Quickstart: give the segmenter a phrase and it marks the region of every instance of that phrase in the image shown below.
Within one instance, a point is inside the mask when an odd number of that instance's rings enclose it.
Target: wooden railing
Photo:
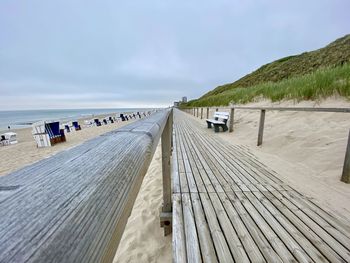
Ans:
[[[303,107],[248,107],[234,106],[232,107],[220,107],[220,111],[221,110],[226,110],[230,112],[229,127],[229,132],[233,132],[234,116],[236,110],[256,110],[260,111],[260,116],[258,132],[257,146],[261,146],[263,142],[264,124],[265,123],[266,111],[292,111],[296,112],[300,111],[307,112],[321,112],[344,113],[350,113],[350,108],[325,108]],[[341,180],[346,183],[350,183],[350,129],[349,131],[348,142],[346,150],[345,158]],[[184,109],[182,110],[193,115],[199,118],[199,109],[201,113],[200,118],[203,119],[203,109],[206,109],[206,118],[209,119],[209,111],[213,108],[217,111],[219,110],[219,107],[207,107],[203,108],[191,108]]]
[[[38,162],[6,176],[0,177],[0,262],[112,262],[114,256],[144,176],[148,168],[160,138],[162,135],[163,173],[164,184],[167,189],[164,197],[165,201],[163,211],[171,213],[170,170],[170,166],[172,123],[172,110],[164,110],[153,114],[149,117],[105,134],[75,147]],[[171,228],[169,221],[164,220],[167,234]]]

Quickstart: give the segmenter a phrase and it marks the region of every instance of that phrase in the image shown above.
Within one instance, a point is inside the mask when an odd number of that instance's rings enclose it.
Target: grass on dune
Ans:
[[[236,88],[214,95],[191,101],[185,105],[189,107],[196,106],[225,106],[231,103],[238,104],[242,104],[254,101],[258,98],[263,98],[270,99],[272,102],[284,100],[294,100],[298,101],[305,100],[316,100],[332,96],[333,95],[340,95],[350,100],[350,64],[339,66],[335,68],[327,68],[318,70],[313,73],[276,82],[267,82],[250,87],[240,88]]]

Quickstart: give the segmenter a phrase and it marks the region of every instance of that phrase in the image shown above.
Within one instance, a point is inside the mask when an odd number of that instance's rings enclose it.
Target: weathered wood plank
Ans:
[[[176,262],[183,263],[187,262],[186,245],[185,236],[184,225],[183,216],[182,205],[181,194],[173,194],[173,237],[172,241],[173,247],[173,261]]]
[[[213,241],[211,237],[210,231],[205,217],[200,198],[198,193],[191,193],[191,199],[196,223],[199,242],[200,245],[203,262],[218,262],[215,251]]]
[[[346,113],[350,113],[350,108],[325,108],[305,107],[240,107],[236,106],[232,108],[244,110],[260,110],[279,111],[298,111],[317,112],[323,112]]]
[[[344,262],[349,261],[350,251],[347,245],[350,241],[349,224],[316,205],[280,180],[277,174],[262,163],[245,147],[237,145],[229,145],[213,134],[207,133],[205,129],[194,124],[184,114],[178,113],[176,125],[176,133],[181,146],[176,149],[187,152],[177,159],[183,163],[183,175],[186,180],[191,179],[199,192],[188,194],[192,208],[194,223],[197,233],[202,260],[213,253],[205,254],[206,246],[214,246],[216,260],[227,262],[235,261],[270,262],[280,262],[284,261],[299,262]]]
[[[191,198],[189,193],[183,193],[182,196],[182,202],[184,221],[186,244],[187,258],[187,262],[202,262],[200,248],[197,231],[196,226],[196,224],[193,211],[192,206]]]
[[[214,209],[207,193],[199,193],[200,197],[207,220],[215,248],[219,262],[234,262],[234,259],[233,259],[229,248],[226,240],[223,234],[223,230],[221,228],[219,223]]]
[[[342,174],[341,181],[346,183],[350,183],[350,129],[349,131],[348,140],[347,144],[346,151],[343,168]]]
[[[7,192],[4,196],[0,190],[0,262],[112,262],[114,255],[135,199],[164,127],[169,111],[162,111],[144,119],[86,142],[78,146],[24,168],[16,172],[0,178],[0,186],[18,186]]]

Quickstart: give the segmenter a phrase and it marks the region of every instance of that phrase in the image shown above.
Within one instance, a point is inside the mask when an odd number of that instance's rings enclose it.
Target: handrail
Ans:
[[[0,262],[112,262],[114,256],[143,179],[172,110],[163,110],[141,120],[88,141],[80,145],[28,166],[6,176],[0,177]]]
[[[248,107],[234,106],[231,108],[235,109],[256,110],[283,111],[298,111],[317,112],[333,112],[350,113],[350,108],[325,108],[305,107]]]

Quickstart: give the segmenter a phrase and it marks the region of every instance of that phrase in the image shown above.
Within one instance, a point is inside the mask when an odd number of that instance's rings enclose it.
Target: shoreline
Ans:
[[[49,115],[38,117],[34,117],[31,119],[20,121],[15,121],[17,123],[7,124],[0,128],[0,133],[10,132],[16,132],[16,130],[20,130],[28,128],[31,128],[33,123],[44,120],[50,120],[58,121],[61,123],[65,123],[73,121],[82,121],[91,119],[96,118],[102,118],[108,116],[114,116],[118,115],[122,113],[127,114],[133,113],[138,111],[141,112],[151,111],[155,108],[143,108],[137,109],[132,108],[128,109],[110,109],[113,111],[109,112],[85,113],[81,112],[76,116],[71,116],[69,112],[67,114],[69,115],[58,117],[50,117]],[[62,111],[69,111],[71,109],[66,109],[62,109]],[[7,129],[7,125],[11,127],[11,130]],[[1,111],[4,112],[17,112],[15,111]],[[82,109],[82,111],[87,110],[91,110],[89,109]],[[33,110],[36,111],[46,111],[44,110]],[[33,118],[38,118],[37,120],[33,120]],[[100,109],[101,111],[106,109]],[[17,111],[22,112],[22,110]],[[96,109],[97,111],[100,110]],[[11,121],[8,122],[11,123]],[[30,111],[32,110],[27,110]]]
[[[55,144],[54,146],[48,147],[38,148],[32,134],[32,128],[30,127],[19,129],[11,129],[10,132],[16,132],[18,143],[12,145],[0,147],[0,165],[0,176],[4,176],[7,174],[15,171],[40,160],[51,156],[61,151],[71,148],[80,144],[87,140],[88,140],[110,131],[126,125],[139,119],[132,119],[128,121],[111,123],[107,125],[86,127],[84,126],[83,121],[91,118],[83,118],[79,120],[82,130],[78,131],[65,132],[67,142]],[[104,114],[96,116],[98,118],[102,118],[110,115],[111,114],[103,115]]]

